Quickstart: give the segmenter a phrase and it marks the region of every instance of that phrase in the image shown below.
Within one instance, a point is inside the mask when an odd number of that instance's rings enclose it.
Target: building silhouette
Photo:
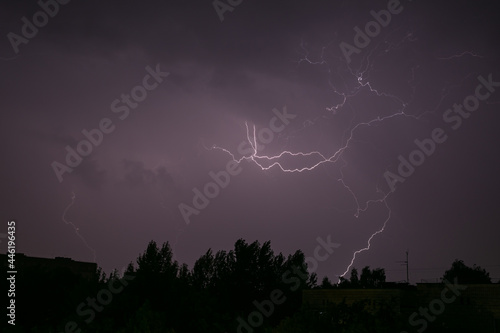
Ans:
[[[303,290],[303,303],[313,310],[326,311],[331,304],[343,304],[351,305],[357,302],[365,301],[365,310],[373,313],[383,304],[388,304],[399,314],[403,313],[407,314],[418,311],[420,307],[428,307],[432,304],[438,305],[443,296],[443,292],[448,286],[443,283],[417,283],[416,287],[402,284],[389,285],[385,288],[371,289],[366,288],[360,289],[338,288]],[[470,284],[462,285],[465,289],[459,291],[460,295],[447,305],[444,311],[447,316],[458,318],[467,318],[474,323],[477,332],[495,333],[500,332],[500,284]],[[452,292],[448,291],[444,294],[449,298],[453,298]]]
[[[68,271],[76,275],[90,280],[97,276],[97,264],[94,263],[75,261],[69,258],[60,257],[50,258],[31,257],[21,253],[16,253],[14,265],[19,275],[25,270],[39,270],[40,272],[54,272],[64,270]],[[8,260],[9,258],[7,254],[0,254],[0,257],[3,263],[5,271],[8,271]]]

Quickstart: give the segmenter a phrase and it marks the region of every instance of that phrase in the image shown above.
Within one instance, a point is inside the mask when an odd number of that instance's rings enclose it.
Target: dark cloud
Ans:
[[[124,266],[152,240],[175,242],[176,258],[191,265],[206,249],[229,249],[236,239],[271,241],[277,251],[290,252],[300,248],[310,255],[317,237],[331,234],[334,241],[343,244],[329,262],[319,268],[319,274],[340,275],[349,264],[354,251],[366,246],[368,237],[383,226],[389,211],[378,199],[388,188],[383,172],[398,169],[398,156],[407,157],[416,148],[414,140],[428,138],[435,127],[445,127],[442,114],[476,90],[479,74],[500,82],[498,37],[500,33],[497,1],[401,1],[404,9],[347,63],[339,43],[354,43],[356,25],[361,28],[374,17],[369,12],[387,9],[388,1],[244,1],[220,21],[211,1],[182,1],[174,3],[159,1],[70,1],[15,54],[6,35],[11,31],[20,35],[23,15],[30,19],[40,9],[37,2],[3,2],[0,6],[0,30],[4,36],[0,45],[1,70],[0,131],[4,192],[1,196],[9,215],[22,220],[20,251],[33,255],[51,253],[88,261],[88,249],[77,241],[58,241],[68,231],[60,221],[72,192],[78,193],[69,214],[83,229],[105,270]],[[384,232],[373,238],[371,250],[358,255],[354,264],[387,267],[389,280],[405,278],[397,263],[409,247],[414,279],[437,277],[457,258],[484,266],[498,265],[498,212],[496,208],[499,160],[493,148],[498,140],[498,90],[455,130],[445,129],[449,138],[386,200],[392,214]],[[316,151],[328,157],[348,143],[336,163],[326,163],[313,170],[289,174],[276,167],[262,171],[255,163],[241,162],[241,171],[186,224],[178,208],[181,202],[192,206],[195,193],[214,181],[213,175],[225,172],[231,156],[222,150],[209,149],[215,145],[229,149],[239,158],[238,145],[247,139],[245,123],[258,132],[265,129],[283,106],[295,116],[259,153],[273,156],[286,149],[295,152]],[[102,143],[60,183],[50,165],[54,161],[64,163],[67,145],[74,147],[83,139],[82,129],[96,129],[103,118],[110,118],[116,130],[103,136]],[[159,65],[171,74],[121,120],[111,107],[113,101],[140,91],[147,68]],[[285,156],[282,161],[289,167],[312,166],[320,155],[303,157]],[[500,270],[492,268],[492,277],[500,277]],[[431,266],[442,270],[424,271]]]

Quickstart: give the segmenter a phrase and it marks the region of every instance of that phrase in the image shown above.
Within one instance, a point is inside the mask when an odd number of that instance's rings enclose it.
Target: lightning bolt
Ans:
[[[354,131],[360,127],[365,126],[399,115],[407,115],[402,112],[391,116],[381,118],[377,118],[365,123],[359,123],[350,131],[350,135],[345,144],[333,154],[330,156],[326,156],[319,151],[303,152],[292,152],[287,150],[273,156],[265,155],[260,155],[257,148],[256,129],[255,125],[250,129],[247,122],[245,123],[247,131],[247,140],[253,151],[252,155],[242,157],[238,159],[230,150],[214,145],[212,149],[220,150],[229,155],[235,162],[240,163],[245,160],[253,163],[259,167],[263,171],[276,167],[283,172],[291,173],[312,171],[325,163],[335,163],[340,160],[344,163],[341,169],[341,178],[337,179],[348,192],[352,195],[357,207],[354,215],[357,219],[361,213],[366,211],[371,204],[380,203],[384,204],[388,212],[388,215],[384,222],[382,227],[371,235],[367,242],[367,247],[358,250],[354,252],[351,261],[346,270],[340,277],[343,277],[351,268],[358,254],[370,249],[372,239],[377,235],[383,232],[390,219],[392,213],[387,201],[390,193],[385,194],[379,199],[367,201],[363,208],[360,204],[357,197],[354,192],[346,183],[344,179],[343,169],[347,167],[347,163],[342,157],[343,153],[349,148],[349,144],[353,139]],[[300,168],[287,168],[283,166],[279,160],[284,156],[299,157],[317,157],[319,161],[309,166],[304,166]],[[267,165],[264,165],[263,161],[268,161]],[[383,193],[380,189],[378,193]]]
[[[464,51],[464,52],[446,57],[439,57],[436,59],[444,60],[448,60],[456,58],[460,58],[465,56],[468,55],[472,57],[483,58],[485,57],[470,51]]]
[[[76,196],[74,192],[71,192],[71,203],[67,206],[62,215],[62,219],[63,221],[66,225],[70,225],[74,228],[75,233],[81,240],[87,248],[88,249],[93,253],[93,262],[96,262],[96,254],[95,250],[91,247],[89,245],[85,239],[79,232],[79,228],[73,223],[67,220],[65,216],[66,216],[67,211],[73,206],[75,202]]]
[[[299,173],[311,171],[326,163],[343,163],[340,169],[341,177],[337,180],[353,198],[356,205],[354,216],[358,218],[362,212],[366,212],[371,205],[382,204],[387,211],[387,215],[381,227],[368,238],[366,247],[354,251],[350,262],[345,271],[338,278],[345,276],[350,270],[359,254],[370,250],[372,242],[377,235],[383,233],[392,215],[392,211],[387,201],[392,192],[385,193],[376,187],[378,198],[369,200],[362,205],[354,192],[344,179],[344,169],[348,167],[347,161],[343,158],[344,152],[348,150],[355,137],[356,132],[364,128],[372,126],[394,118],[409,118],[417,121],[427,114],[433,114],[440,108],[441,104],[454,87],[459,86],[470,74],[463,77],[460,83],[454,85],[450,84],[442,90],[441,99],[433,110],[428,110],[415,114],[408,113],[407,108],[411,103],[415,94],[415,72],[420,66],[411,67],[411,77],[408,82],[411,89],[411,96],[407,102],[392,94],[381,91],[370,81],[370,69],[372,65],[371,59],[376,52],[385,53],[400,47],[404,43],[410,43],[417,40],[412,33],[406,33],[402,39],[396,43],[383,42],[374,47],[362,60],[359,68],[355,70],[347,64],[347,69],[355,83],[354,87],[343,91],[339,90],[332,80],[332,68],[324,58],[328,45],[322,48],[320,54],[320,59],[316,61],[311,60],[304,42],[299,45],[303,52],[303,56],[297,62],[299,66],[304,63],[316,66],[326,66],[329,75],[328,83],[333,93],[340,98],[340,102],[325,108],[330,115],[335,115],[342,110],[348,101],[356,96],[363,90],[382,98],[388,98],[400,106],[389,115],[374,117],[370,120],[362,122],[354,123],[354,115],[349,126],[343,133],[341,146],[332,154],[327,155],[317,150],[303,152],[286,150],[274,155],[263,155],[259,152],[255,125],[249,126],[248,122],[245,122],[246,132],[246,139],[251,148],[251,154],[237,158],[235,154],[228,149],[215,145],[207,149],[214,150],[219,150],[230,156],[232,160],[239,164],[243,161],[251,162],[264,171],[274,168],[286,173]],[[304,158],[315,159],[316,161],[300,167],[288,168],[281,162],[285,157],[292,158]],[[467,51],[438,60],[447,60],[462,57],[467,55],[478,58],[483,57],[471,51]],[[315,124],[322,116],[313,120],[309,120],[303,124],[309,126]],[[340,57],[333,57],[342,62],[346,61]]]
[[[374,237],[384,231],[386,226],[390,219],[392,212],[386,201],[388,194],[386,194],[383,198],[383,199],[372,201],[373,202],[381,202],[384,204],[387,209],[388,213],[388,215],[383,224],[381,228],[372,234],[369,238],[367,242],[367,246],[364,248],[357,250],[353,253],[353,256],[349,264],[343,274],[339,275],[339,278],[345,276],[349,271],[353,265],[357,255],[365,251],[369,250],[371,246],[371,242]],[[340,278],[339,281],[340,283]]]
[[[349,148],[349,144],[353,139],[355,131],[364,126],[369,126],[375,123],[397,116],[406,116],[418,119],[418,117],[405,114],[404,110],[390,116],[375,118],[367,122],[359,123],[352,128],[344,145],[328,157],[318,151],[302,152],[293,152],[286,150],[276,155],[263,155],[259,154],[258,149],[256,131],[256,126],[249,127],[247,121],[245,123],[247,134],[247,140],[253,151],[251,155],[238,158],[228,149],[213,145],[212,149],[220,150],[229,155],[235,162],[240,163],[245,160],[253,163],[259,167],[263,171],[276,167],[283,172],[289,173],[304,172],[311,171],[326,163],[336,163],[340,160],[344,163],[341,168],[341,178],[337,179],[348,192],[352,195],[357,207],[354,215],[357,219],[361,213],[366,211],[371,204],[380,203],[384,204],[388,212],[388,215],[381,228],[372,234],[367,241],[367,247],[354,251],[351,261],[346,270],[340,277],[343,277],[351,268],[358,254],[370,249],[372,239],[376,236],[384,231],[386,226],[390,219],[392,213],[387,201],[389,194],[384,194],[382,198],[375,200],[370,200],[362,207],[359,202],[357,196],[344,180],[343,169],[347,167],[347,163],[343,158],[343,153]],[[287,168],[279,161],[283,156],[300,157],[315,157],[320,160],[311,165],[298,168]],[[371,91],[376,91],[370,86]],[[383,193],[379,189],[378,192]]]

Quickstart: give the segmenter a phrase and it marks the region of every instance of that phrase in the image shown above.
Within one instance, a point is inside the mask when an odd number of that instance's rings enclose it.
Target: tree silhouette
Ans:
[[[473,265],[473,267],[469,267],[465,265],[463,261],[456,259],[452,264],[451,268],[445,272],[441,280],[453,281],[456,277],[459,284],[491,284],[491,279],[488,272],[484,269],[479,266]]]
[[[322,282],[320,286],[321,289],[330,289],[335,287],[326,275],[322,280]]]
[[[385,270],[381,268],[379,268],[372,270],[369,269],[369,266],[365,266],[367,267],[364,267],[361,274],[359,284],[360,282],[360,287],[365,288],[380,288],[385,282],[386,281]]]
[[[302,306],[302,290],[316,287],[316,274],[308,272],[304,254],[299,250],[285,257],[282,253],[274,254],[269,241],[248,243],[241,238],[235,242],[233,249],[214,252],[209,248],[195,263],[192,269],[174,260],[172,251],[168,242],[159,247],[154,241],[149,242],[144,252],[138,255],[135,266],[131,262],[122,274],[116,270],[107,276],[100,269],[94,279],[88,280],[71,272],[66,268],[50,269],[26,267],[18,277],[16,284],[19,318],[25,318],[15,328],[20,332],[62,332],[70,321],[77,324],[76,332],[107,332],[128,333],[136,332],[203,333],[235,331],[241,323],[238,318],[246,319],[261,312],[263,321],[252,332],[393,332],[405,326],[414,305],[408,307],[409,313],[396,311],[399,307],[389,301],[381,301],[376,308],[368,311],[366,307],[370,300],[364,300],[348,305],[344,303],[327,305],[320,310]],[[446,312],[428,328],[429,332],[448,332],[466,329],[472,332],[475,324],[491,322],[491,314],[477,304],[455,302],[446,306]],[[365,266],[359,275],[357,269],[353,268],[348,279],[342,277],[339,284],[332,283],[327,276],[323,278],[320,288],[384,288],[386,278],[384,269]],[[461,260],[456,260],[442,278],[453,282],[457,278],[459,283],[490,283],[489,273],[477,266],[467,267]],[[284,302],[275,302],[270,295],[278,290]],[[91,299],[100,303],[90,318]],[[76,312],[76,308],[85,309],[86,316]],[[456,316],[470,319],[461,322]],[[9,282],[4,279],[4,287]],[[21,313],[31,313],[22,317]]]
[[[359,280],[358,276],[358,272],[356,268],[354,268],[351,270],[350,279],[350,283],[353,288],[359,288],[360,281]]]
[[[362,270],[360,277],[358,279],[358,272],[356,268],[351,269],[350,279],[348,280],[342,277],[340,279],[339,288],[382,288],[386,280],[385,270],[381,268],[370,270],[369,266],[365,266]]]

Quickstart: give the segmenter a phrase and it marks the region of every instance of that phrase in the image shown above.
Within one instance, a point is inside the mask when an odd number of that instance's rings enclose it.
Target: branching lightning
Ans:
[[[460,58],[467,55],[472,56],[470,57],[484,58],[483,56],[476,54],[473,52],[469,51],[465,51],[459,54],[453,55],[446,57],[439,57],[436,59],[443,60],[448,60],[456,58]]]
[[[66,216],[67,211],[73,206],[75,202],[76,196],[74,192],[72,192],[71,195],[71,203],[67,206],[62,215],[62,219],[65,223],[66,225],[70,225],[72,226],[74,230],[76,235],[81,239],[84,244],[93,254],[93,262],[96,262],[96,253],[94,249],[88,245],[88,244],[84,237],[80,234],[79,229],[75,224],[67,220],[65,216]]]
[[[347,65],[348,70],[357,84],[347,92],[339,91],[332,82],[332,73],[331,68],[324,57],[328,46],[322,48],[319,62],[308,59],[310,54],[302,42],[300,46],[304,53],[303,57],[298,61],[298,65],[305,63],[311,65],[326,66],[329,76],[328,82],[332,92],[340,98],[340,103],[325,108],[330,114],[335,115],[354,97],[363,90],[382,98],[389,98],[399,106],[397,110],[389,115],[383,116],[377,116],[368,121],[352,123],[343,135],[341,147],[330,155],[326,155],[317,150],[305,152],[301,151],[295,152],[288,150],[283,151],[275,155],[263,155],[259,153],[257,144],[256,125],[250,126],[245,121],[246,131],[246,139],[250,145],[252,151],[250,155],[237,158],[235,154],[228,149],[214,145],[210,148],[222,151],[230,156],[234,162],[240,163],[245,160],[253,163],[263,171],[275,168],[287,173],[299,173],[311,171],[326,163],[336,163],[340,160],[343,164],[340,169],[341,177],[337,179],[353,198],[357,206],[354,215],[357,219],[360,214],[368,210],[369,206],[375,204],[381,204],[385,206],[387,214],[382,226],[367,239],[367,246],[353,252],[352,258],[346,269],[339,277],[345,276],[350,270],[359,254],[370,249],[373,239],[384,231],[391,217],[392,213],[387,200],[392,192],[385,193],[377,187],[378,198],[369,200],[362,205],[359,201],[357,195],[345,181],[343,170],[349,166],[343,157],[345,151],[349,149],[355,137],[356,132],[363,128],[371,126],[388,120],[392,118],[403,117],[418,120],[426,114],[435,112],[440,106],[447,94],[454,87],[443,88],[441,99],[435,109],[430,111],[424,111],[417,115],[408,113],[407,109],[412,101],[416,88],[414,83],[415,73],[419,66],[411,67],[411,78],[409,82],[412,92],[410,100],[406,101],[392,94],[378,90],[369,80],[369,70],[371,66],[371,56],[383,46],[386,53],[406,42],[412,42],[417,40],[412,33],[407,33],[399,43],[381,43],[373,49],[367,53],[358,70],[354,70]],[[284,156],[295,158],[310,157],[318,160],[314,163],[300,167],[288,168],[283,165],[282,160]],[[483,57],[470,51],[466,51],[459,54],[437,59],[446,60],[462,57],[467,55],[479,58]],[[339,61],[345,62],[342,58],[336,57]],[[308,123],[309,125],[315,123],[317,119]]]
[[[346,161],[342,158],[344,152],[349,148],[349,144],[353,138],[355,130],[362,126],[369,126],[375,122],[379,122],[392,117],[399,116],[403,116],[415,117],[402,112],[381,118],[377,118],[365,123],[359,123],[350,131],[350,135],[345,144],[333,154],[327,157],[318,151],[304,152],[292,152],[287,150],[272,156],[258,154],[256,135],[256,125],[250,130],[248,123],[245,123],[247,131],[247,139],[252,148],[253,152],[250,156],[244,156],[237,159],[233,153],[227,149],[213,145],[212,149],[218,149],[230,155],[234,162],[240,163],[244,160],[250,161],[265,171],[277,166],[281,171],[289,173],[311,171],[325,163],[335,163],[341,160],[345,163],[341,169],[342,178],[337,179],[342,185],[352,196],[356,204],[356,211],[354,215],[357,219],[361,212],[365,212],[368,208],[370,204],[379,203],[384,204],[388,211],[388,215],[381,228],[370,236],[367,242],[367,247],[354,252],[351,262],[344,273],[339,277],[343,277],[351,268],[358,254],[370,249],[372,239],[377,235],[383,232],[391,216],[391,210],[386,201],[390,193],[384,194],[382,198],[374,200],[368,200],[362,208],[357,197],[353,190],[346,184],[342,171],[347,165]],[[305,166],[301,168],[287,168],[282,165],[279,159],[286,155],[294,157],[300,156],[302,157],[315,156],[321,159],[311,166]],[[270,164],[266,166],[261,161],[268,161]]]

